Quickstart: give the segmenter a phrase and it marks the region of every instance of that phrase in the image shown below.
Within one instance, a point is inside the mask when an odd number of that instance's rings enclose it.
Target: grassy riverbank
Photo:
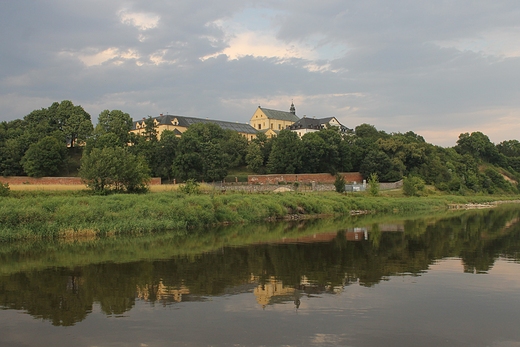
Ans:
[[[83,192],[52,192],[17,192],[11,196],[0,199],[0,242],[4,242],[29,239],[33,240],[58,237],[65,238],[91,238],[100,235],[127,235],[149,233],[166,230],[187,231],[197,227],[233,223],[249,223],[292,216],[333,215],[348,214],[352,211],[367,211],[379,213],[426,211],[446,209],[449,204],[480,203],[508,199],[503,197],[483,196],[466,197],[458,196],[438,196],[414,198],[392,197],[374,197],[363,195],[352,195],[348,196],[332,193],[236,194],[214,194],[186,195],[179,192],[163,192],[140,195],[130,195],[93,196]]]

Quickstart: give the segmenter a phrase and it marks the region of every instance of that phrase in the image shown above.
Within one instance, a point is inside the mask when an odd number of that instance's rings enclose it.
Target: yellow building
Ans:
[[[257,131],[262,132],[266,134],[268,138],[272,137],[277,135],[281,130],[286,129],[294,123],[300,119],[296,116],[295,107],[292,103],[289,112],[282,111],[263,108],[259,106],[252,116],[250,121],[250,125]]]
[[[212,123],[218,125],[225,130],[233,130],[246,137],[249,142],[256,137],[257,132],[251,125],[242,123],[223,121],[173,115],[160,115],[152,119],[154,123],[154,127],[157,133],[159,139],[163,131],[168,130],[174,131],[176,135],[180,137],[182,133],[186,131],[191,125],[198,123]],[[143,118],[142,120],[133,122],[133,126],[131,132],[137,134],[142,134],[145,132],[147,119]]]

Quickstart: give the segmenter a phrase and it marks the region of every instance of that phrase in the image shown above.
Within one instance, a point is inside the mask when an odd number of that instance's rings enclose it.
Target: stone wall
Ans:
[[[327,173],[321,173],[317,174],[282,174],[260,175],[248,175],[248,184],[275,185],[282,183],[292,183],[296,182],[303,183],[311,183],[313,182],[321,184],[333,184],[335,180],[335,176]],[[349,172],[347,173],[339,173],[344,177],[346,182],[352,182],[363,183],[363,176],[358,172]]]

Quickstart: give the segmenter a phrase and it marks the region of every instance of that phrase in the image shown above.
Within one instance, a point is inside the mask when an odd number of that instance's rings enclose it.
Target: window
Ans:
[[[281,126],[282,128],[281,124],[278,124],[278,129],[281,130]]]
[[[261,130],[261,124],[258,124],[258,129]]]
[[[274,124],[272,122],[270,125],[271,130],[272,129],[274,128]]]

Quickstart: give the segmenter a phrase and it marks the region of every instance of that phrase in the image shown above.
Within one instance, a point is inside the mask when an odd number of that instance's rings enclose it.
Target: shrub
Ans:
[[[5,197],[10,195],[10,188],[8,183],[1,183],[0,181],[0,196]]]
[[[345,186],[346,182],[344,177],[342,175],[338,174],[336,174],[334,184],[336,192],[341,193],[343,193],[345,190]]]
[[[415,176],[408,176],[410,177],[405,177],[403,180],[403,191],[404,195],[409,196],[421,196],[424,191],[425,185],[425,183],[423,179],[419,177]]]
[[[376,196],[380,193],[379,192],[380,187],[377,173],[372,173],[369,178],[368,180],[369,188],[369,192],[372,196]]]
[[[95,148],[87,155],[83,156],[81,161],[80,176],[88,187],[97,192],[104,193],[112,190],[122,192],[124,191],[133,193],[146,192],[150,178],[150,170],[143,157],[133,155],[125,148],[116,147],[114,148],[107,147],[102,149]]]
[[[199,183],[198,183],[193,179],[188,179],[184,185],[180,186],[179,190],[184,193],[187,194],[191,195],[194,194],[199,194],[200,192],[200,188]]]

